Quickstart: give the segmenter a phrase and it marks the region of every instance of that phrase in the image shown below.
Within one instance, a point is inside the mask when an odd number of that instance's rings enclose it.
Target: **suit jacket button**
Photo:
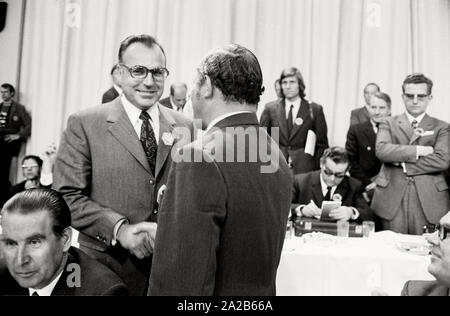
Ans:
[[[152,180],[149,181],[151,185],[154,185],[154,181]]]
[[[158,212],[156,209],[152,212],[155,214],[159,213]]]

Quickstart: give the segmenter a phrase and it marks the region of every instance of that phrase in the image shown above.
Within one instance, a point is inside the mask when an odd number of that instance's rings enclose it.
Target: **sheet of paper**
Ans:
[[[305,153],[310,155],[314,157],[316,144],[317,137],[313,130],[309,130],[307,136],[307,138],[305,148]]]

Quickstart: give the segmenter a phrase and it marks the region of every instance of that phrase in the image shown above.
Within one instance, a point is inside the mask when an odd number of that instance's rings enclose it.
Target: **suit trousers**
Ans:
[[[411,178],[408,183],[398,210],[394,218],[390,220],[381,219],[382,230],[390,230],[398,233],[415,235],[419,235],[423,234],[425,226],[430,224],[425,217],[424,213],[413,178]]]

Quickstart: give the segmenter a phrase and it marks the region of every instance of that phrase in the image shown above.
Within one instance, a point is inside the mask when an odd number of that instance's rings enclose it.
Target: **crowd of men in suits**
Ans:
[[[410,234],[422,234],[424,226],[438,223],[450,208],[448,186],[444,177],[450,164],[449,124],[425,114],[432,95],[433,82],[422,74],[413,74],[406,77],[402,85],[405,114],[390,117],[391,99],[372,82],[364,88],[365,106],[353,112],[346,148],[328,145],[326,118],[322,106],[306,99],[306,85],[299,69],[292,67],[284,69],[275,84],[280,98],[266,105],[259,122],[255,112],[264,89],[261,69],[255,54],[240,45],[228,45],[211,51],[200,63],[190,97],[196,123],[183,112],[187,97],[187,86],[181,83],[173,83],[169,98],[160,101],[168,74],[165,50],[152,36],[143,35],[127,37],[120,45],[117,64],[111,70],[114,86],[103,97],[104,104],[84,110],[69,117],[55,162],[52,189],[27,190],[14,196],[2,209],[2,246],[5,250],[5,267],[0,262],[0,294],[49,295],[146,295],[274,295],[276,272],[280,259],[288,217],[320,217],[322,201],[338,201],[342,204],[329,212],[330,220],[361,221],[378,217],[379,228]],[[71,286],[65,280],[73,276],[67,270],[71,263],[96,272],[83,276],[89,280]],[[70,225],[79,231],[78,241],[81,251],[71,248]],[[276,163],[277,168],[269,172],[262,172],[268,161]],[[446,260],[446,256],[435,251],[436,260]],[[441,230],[441,247],[446,230]]]

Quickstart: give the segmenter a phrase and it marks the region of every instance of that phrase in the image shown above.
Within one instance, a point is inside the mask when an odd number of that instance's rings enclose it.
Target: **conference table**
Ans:
[[[319,233],[307,234],[301,237],[292,236],[285,241],[277,274],[277,295],[282,296],[366,296],[371,295],[374,291],[392,296],[400,295],[405,282],[409,280],[434,280],[434,277],[427,272],[427,268],[430,262],[430,257],[422,246],[427,244],[423,237],[398,234],[390,231],[376,232],[371,238],[349,238],[337,237]]]

